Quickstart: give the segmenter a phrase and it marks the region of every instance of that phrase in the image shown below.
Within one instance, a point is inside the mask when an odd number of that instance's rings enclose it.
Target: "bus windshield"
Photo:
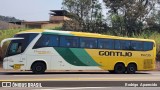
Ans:
[[[16,40],[12,40],[9,45],[8,49],[5,56],[7,57],[8,56],[16,55],[24,52],[27,47],[30,43],[38,34],[36,33],[29,33],[25,34],[18,34],[13,37],[23,38],[25,39]]]

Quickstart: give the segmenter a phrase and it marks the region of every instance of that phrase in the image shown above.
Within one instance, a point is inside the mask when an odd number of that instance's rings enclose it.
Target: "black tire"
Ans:
[[[46,68],[46,67],[45,63],[41,62],[37,62],[33,64],[31,68],[33,73],[38,74],[43,74],[45,72]]]
[[[116,72],[113,70],[109,70],[109,73],[114,74]]]
[[[127,67],[127,73],[130,74],[135,74],[137,70],[137,66],[134,64],[129,64]]]
[[[126,70],[126,66],[125,68],[124,64],[120,63],[117,63],[114,68],[114,72],[117,74],[124,74]]]

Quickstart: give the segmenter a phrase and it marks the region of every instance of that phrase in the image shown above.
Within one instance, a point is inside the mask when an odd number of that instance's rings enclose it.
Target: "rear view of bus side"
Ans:
[[[47,70],[82,70],[87,71],[96,70],[103,70],[108,71],[111,73],[115,73],[119,74],[126,73],[132,74],[137,71],[152,70],[156,69],[155,68],[156,48],[154,40],[147,39],[129,38],[98,34],[78,32],[67,31],[47,30],[33,30],[22,32],[15,35],[15,37],[11,39],[5,39],[2,43],[8,40],[11,40],[11,42],[6,53],[6,55],[3,61],[3,69],[31,70],[35,73],[43,73]]]

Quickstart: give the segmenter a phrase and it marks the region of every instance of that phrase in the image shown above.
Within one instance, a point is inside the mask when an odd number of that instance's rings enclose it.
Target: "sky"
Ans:
[[[15,17],[16,18],[21,20],[32,21],[45,21],[49,20],[49,16],[50,10],[57,10],[61,9],[62,5],[61,6],[62,0],[0,0],[0,15],[5,16]]]
[[[64,0],[1,0],[0,3],[0,15],[5,16],[15,17],[16,18],[21,20],[32,21],[47,21],[49,20],[49,16],[50,10],[57,10],[61,9],[62,5],[62,1]],[[105,8],[104,4],[103,6],[102,5],[103,9]],[[102,0],[99,1],[102,2]],[[106,13],[105,11],[104,14]]]

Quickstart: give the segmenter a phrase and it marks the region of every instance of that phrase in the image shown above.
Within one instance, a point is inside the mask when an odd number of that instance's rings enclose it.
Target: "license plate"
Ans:
[[[16,69],[16,70],[21,68],[22,64],[14,64],[14,69]]]

